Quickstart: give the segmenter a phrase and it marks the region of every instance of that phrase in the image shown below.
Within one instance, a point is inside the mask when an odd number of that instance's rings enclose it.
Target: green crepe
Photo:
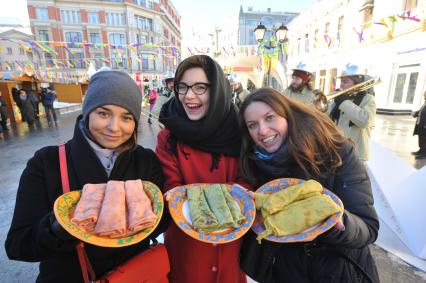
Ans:
[[[325,219],[334,214],[342,211],[342,208],[337,205],[328,195],[318,195],[306,199],[294,202],[286,207],[278,213],[268,216],[264,221],[265,231],[258,235],[257,240],[259,241],[263,238],[272,234],[280,237],[299,233],[312,226],[321,222]]]
[[[230,209],[227,204],[226,200],[221,188],[220,184],[212,184],[204,189],[204,194],[208,204],[211,210],[215,216],[219,224],[220,229],[227,227],[233,227],[236,225],[232,216]]]
[[[193,226],[195,230],[200,231],[211,231],[218,227],[218,222],[215,216],[210,209],[204,194],[200,188],[187,188],[187,195],[189,203],[189,211]]]
[[[224,197],[225,195],[226,202],[229,208],[232,215],[234,221],[234,225],[233,227],[237,228],[241,224],[243,223],[246,218],[245,217],[241,212],[241,211],[240,207],[236,204],[234,199],[229,192],[226,185],[221,185],[221,187]]]

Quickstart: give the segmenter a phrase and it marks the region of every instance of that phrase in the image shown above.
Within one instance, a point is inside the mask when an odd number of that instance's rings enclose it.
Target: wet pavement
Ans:
[[[12,127],[10,131],[5,133],[5,139],[0,141],[0,219],[3,219],[0,223],[0,282],[34,282],[38,271],[38,263],[26,263],[8,260],[3,247],[6,234],[9,228],[15,202],[15,197],[20,175],[25,167],[28,159],[32,157],[36,150],[47,145],[56,145],[62,141],[66,141],[71,138],[75,122],[78,112],[61,115],[57,124],[49,125],[44,117],[31,129],[24,123]],[[418,169],[426,164],[426,159],[417,160],[409,153],[418,149],[417,142],[417,136],[412,136],[415,119],[408,116],[397,116],[377,115],[375,128],[373,132],[372,139],[389,149],[399,157]],[[426,282],[425,274],[405,264],[390,259],[386,252],[377,247],[373,247],[373,253],[378,263],[380,276],[383,282]],[[142,116],[139,126],[139,144],[149,148],[155,148],[156,136],[159,128],[156,123],[151,125],[147,123],[146,117]]]

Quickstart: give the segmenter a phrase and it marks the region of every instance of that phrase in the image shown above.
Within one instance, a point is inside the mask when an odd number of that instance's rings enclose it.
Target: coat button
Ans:
[[[213,247],[217,247],[217,244],[213,243],[212,245]]]
[[[212,272],[216,272],[217,271],[217,267],[216,266],[212,266],[211,268]]]

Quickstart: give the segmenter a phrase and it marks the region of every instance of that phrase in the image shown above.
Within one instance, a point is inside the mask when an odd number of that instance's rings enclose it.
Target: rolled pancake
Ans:
[[[125,196],[126,202],[127,224],[127,229],[133,232],[137,232],[143,229],[153,226],[157,218],[152,209],[152,205],[151,201],[144,191],[142,180],[131,180],[125,181]]]
[[[316,196],[292,203],[279,212],[268,217],[264,220],[265,230],[264,232],[258,235],[257,239],[259,240],[272,234],[276,236],[285,236],[299,233],[312,226],[321,222],[330,216],[334,214],[342,211],[342,208],[337,205],[329,196],[323,194],[323,195]]]
[[[314,180],[309,180],[299,184],[292,186],[273,194],[270,194],[267,199],[262,198],[261,197],[262,201],[256,201],[256,207],[259,209],[263,208],[267,213],[272,214],[282,210],[286,206],[295,201],[304,199],[312,194],[320,194],[323,190],[322,185],[318,182]]]
[[[234,221],[234,228],[239,227],[240,224],[243,223],[246,218],[245,217],[242,213],[240,207],[235,201],[228,190],[226,185],[222,184],[219,186],[221,186],[222,192],[225,197],[226,202],[228,207],[229,207],[232,217]]]
[[[203,191],[206,198],[208,204],[210,208],[217,220],[219,225],[218,229],[229,227],[233,227],[236,225],[233,218],[229,207],[228,206],[220,184],[213,184],[206,187]]]
[[[218,228],[218,222],[216,218],[212,212],[208,204],[203,191],[199,188],[196,187],[186,188],[187,192],[187,196],[189,208],[189,212],[194,230],[201,231],[212,231]]]
[[[83,230],[91,233],[95,228],[96,223],[98,219],[104,197],[106,184],[86,184],[83,188],[81,196],[79,202],[78,202],[73,216],[70,221],[79,227]]]
[[[98,221],[95,228],[95,233],[102,237],[106,237],[115,238],[119,237],[125,234],[126,230],[126,209],[125,196],[124,181],[108,181],[106,188],[105,194],[100,213]]]

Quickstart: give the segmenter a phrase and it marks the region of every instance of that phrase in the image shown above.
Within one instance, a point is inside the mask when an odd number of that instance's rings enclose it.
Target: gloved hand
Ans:
[[[343,101],[348,100],[353,100],[351,99],[352,97],[348,94],[350,93],[345,93],[341,95],[340,95],[335,98],[334,97],[334,102],[336,106],[337,109]]]
[[[74,241],[78,241],[75,237],[68,233],[59,223],[56,219],[56,218],[53,212],[51,212],[50,219],[50,225],[51,223],[50,229],[53,234],[58,238],[64,241],[70,241],[70,240]]]

